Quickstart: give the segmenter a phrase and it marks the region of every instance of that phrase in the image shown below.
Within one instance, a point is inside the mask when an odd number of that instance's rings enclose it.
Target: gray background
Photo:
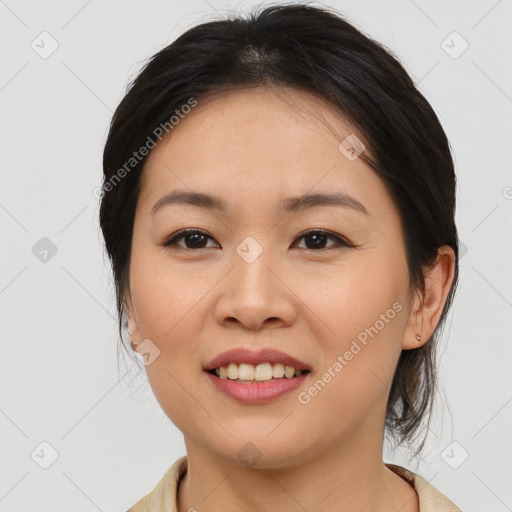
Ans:
[[[114,297],[97,220],[99,202],[92,192],[101,184],[101,157],[110,119],[128,84],[145,60],[191,26],[232,8],[243,10],[256,2],[190,0],[187,4],[167,1],[34,1],[0,0],[1,67],[0,76],[1,156],[0,223],[2,236],[0,274],[1,347],[0,375],[0,511],[123,511],[152,489],[168,467],[185,452],[182,436],[159,408],[143,373],[121,355],[118,362]],[[438,114],[453,147],[458,178],[457,222],[464,245],[460,285],[444,337],[440,356],[442,391],[426,449],[418,467],[408,464],[405,452],[397,452],[393,461],[413,468],[466,511],[512,511],[512,337],[512,166],[512,93],[511,52],[512,0],[453,1],[334,1],[328,2],[369,35],[389,46],[407,68]]]

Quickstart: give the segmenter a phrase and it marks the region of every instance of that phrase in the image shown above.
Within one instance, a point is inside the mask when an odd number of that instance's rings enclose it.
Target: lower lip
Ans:
[[[295,389],[303,383],[310,373],[310,372],[305,373],[297,377],[289,378],[285,378],[264,382],[246,383],[238,382],[228,379],[223,379],[205,371],[206,375],[215,386],[219,390],[231,397],[241,402],[254,404],[267,402],[277,398]]]

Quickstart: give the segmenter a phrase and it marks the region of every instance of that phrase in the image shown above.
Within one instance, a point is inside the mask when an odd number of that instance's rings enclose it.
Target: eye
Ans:
[[[339,236],[324,230],[311,230],[302,233],[298,236],[296,240],[304,239],[306,240],[310,239],[311,243],[305,245],[310,245],[304,248],[311,250],[320,250],[327,248],[323,246],[328,238],[335,241],[334,246],[341,246],[353,247],[353,245],[344,239]]]
[[[208,248],[205,245],[207,239],[211,237],[204,231],[196,229],[182,229],[174,234],[174,235],[162,244],[165,247],[176,246],[177,244],[180,248],[187,249],[197,249]],[[177,243],[180,239],[185,239],[185,247]]]
[[[175,233],[175,234],[162,244],[165,247],[177,246],[183,249],[197,249],[210,248],[206,246],[208,238],[213,239],[205,231],[196,229],[183,229]],[[328,239],[334,240],[335,243],[327,248],[338,246],[354,247],[354,245],[341,237],[325,230],[310,230],[300,234],[295,240],[305,239],[311,242],[306,244],[306,249],[311,250],[321,250],[326,249],[325,244]],[[177,242],[185,239],[185,247]]]

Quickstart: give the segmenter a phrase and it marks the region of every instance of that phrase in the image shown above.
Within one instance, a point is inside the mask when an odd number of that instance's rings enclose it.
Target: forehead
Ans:
[[[354,130],[347,119],[326,100],[306,92],[287,87],[261,87],[226,92],[209,98],[195,110],[195,127],[208,131],[212,142],[229,142],[230,138],[239,143],[265,145],[271,149],[279,148],[288,154],[292,151],[299,153],[298,145],[308,145],[308,139],[315,145],[321,140],[328,145],[336,144],[337,139],[341,140]],[[283,148],[278,145],[284,138],[288,143]]]
[[[387,194],[384,185],[362,158],[350,159],[339,148],[341,142],[354,132],[349,122],[331,105],[315,96],[288,88],[257,87],[249,89],[226,92],[198,102],[189,114],[185,115],[150,153],[144,168],[140,199],[151,209],[163,194],[177,188],[200,192],[216,190],[229,201],[247,201],[249,197],[261,206],[267,199],[276,201],[283,196],[298,196],[310,191],[341,190],[352,195],[367,196]],[[370,203],[375,203],[376,197],[370,198]]]

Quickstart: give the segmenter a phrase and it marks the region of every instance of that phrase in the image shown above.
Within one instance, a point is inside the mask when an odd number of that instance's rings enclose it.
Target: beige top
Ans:
[[[170,467],[153,490],[145,496],[126,512],[178,512],[177,505],[177,491],[180,478],[185,474],[188,464],[188,460],[187,456],[182,456]],[[419,508],[420,512],[463,512],[458,507],[420,476],[400,466],[386,463],[387,467],[410,483],[417,492],[419,499]]]

